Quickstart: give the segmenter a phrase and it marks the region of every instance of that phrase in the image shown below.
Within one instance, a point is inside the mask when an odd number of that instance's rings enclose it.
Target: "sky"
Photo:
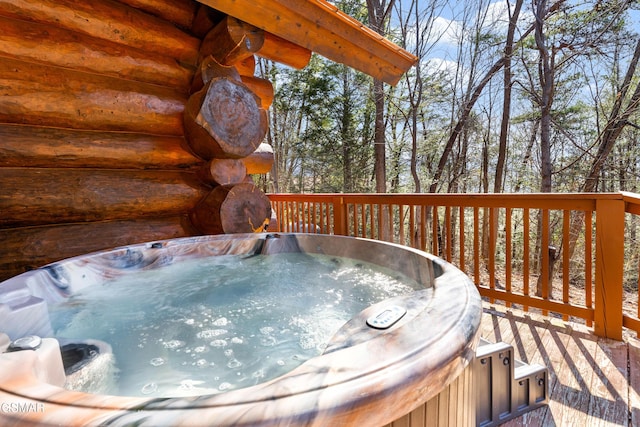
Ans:
[[[430,61],[429,68],[435,71],[453,69],[457,61],[456,52],[458,41],[463,34],[464,6],[470,2],[449,0],[451,1],[442,1],[443,5],[437,9],[437,17],[434,19],[430,38],[437,41],[425,56]],[[483,27],[493,33],[502,35],[506,34],[509,17],[506,0],[489,2]],[[526,0],[520,13],[519,28],[523,28],[533,20],[532,7],[532,0]],[[640,33],[640,10],[636,10],[629,13],[631,24],[630,28],[635,28],[636,34]],[[399,0],[405,9],[409,7],[411,0]],[[417,0],[419,4],[425,5],[429,2]],[[513,8],[513,0],[511,2]]]

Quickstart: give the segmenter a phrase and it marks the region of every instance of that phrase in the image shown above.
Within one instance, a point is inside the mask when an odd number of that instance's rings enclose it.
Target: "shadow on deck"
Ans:
[[[480,333],[481,337],[493,342],[504,342],[513,346],[516,358],[528,364],[536,363],[547,366],[549,373],[549,384],[550,398],[548,406],[542,407],[504,424],[506,426],[640,426],[640,340],[628,337],[622,342],[598,337],[586,326],[485,302]]]

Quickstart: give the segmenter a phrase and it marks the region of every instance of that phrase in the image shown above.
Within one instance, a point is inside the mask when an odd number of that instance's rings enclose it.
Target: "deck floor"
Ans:
[[[530,412],[502,425],[510,426],[640,426],[640,340],[631,337],[622,342],[596,337],[588,327],[581,325],[485,302],[480,335],[490,341],[507,343],[513,345],[516,358],[526,363],[536,363],[544,365],[549,369],[550,404]]]

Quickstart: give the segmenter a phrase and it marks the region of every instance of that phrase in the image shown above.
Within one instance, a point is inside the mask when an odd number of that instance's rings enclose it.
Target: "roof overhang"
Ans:
[[[199,2],[319,54],[335,62],[342,63],[390,84],[395,85],[406,71],[417,62],[417,57],[396,45],[324,0],[198,0]]]

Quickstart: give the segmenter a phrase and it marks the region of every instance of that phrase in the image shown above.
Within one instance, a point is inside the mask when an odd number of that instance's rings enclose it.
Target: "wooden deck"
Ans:
[[[513,345],[516,357],[526,363],[538,363],[548,367],[550,383],[550,401],[548,406],[540,408],[504,424],[506,426],[640,426],[640,340],[629,336],[622,342],[596,337],[588,327],[532,313],[528,313],[485,302],[480,335],[492,342],[504,342]]]

